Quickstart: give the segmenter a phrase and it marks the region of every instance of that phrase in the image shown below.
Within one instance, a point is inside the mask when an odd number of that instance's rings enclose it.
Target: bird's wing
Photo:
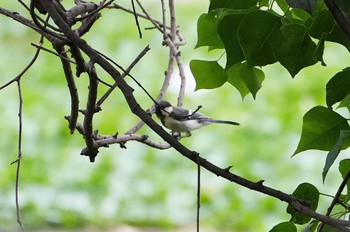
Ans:
[[[188,118],[191,114],[192,112],[190,110],[180,107],[173,107],[173,109],[171,113],[171,115],[174,119],[181,120],[188,120]]]
[[[180,121],[187,120],[192,120],[205,121],[209,121],[213,120],[209,117],[199,112],[194,112],[194,111],[179,107],[174,107],[173,109],[172,116],[176,119]]]

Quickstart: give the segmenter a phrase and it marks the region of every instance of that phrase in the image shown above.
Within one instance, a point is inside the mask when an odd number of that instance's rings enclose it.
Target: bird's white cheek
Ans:
[[[164,111],[162,111],[164,115],[167,115],[173,111],[173,107],[169,106],[170,107],[166,107],[165,106]]]

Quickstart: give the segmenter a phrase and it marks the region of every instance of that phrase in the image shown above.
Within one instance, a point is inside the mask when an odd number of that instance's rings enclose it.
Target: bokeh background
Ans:
[[[196,165],[180,155],[173,149],[160,151],[136,142],[126,143],[127,149],[121,149],[117,144],[101,151],[95,163],[90,163],[87,157],[79,156],[85,142],[78,133],[70,135],[64,116],[69,114],[69,96],[59,59],[42,51],[39,58],[22,80],[24,101],[23,154],[20,178],[20,202],[22,221],[27,231],[194,231],[196,212]],[[312,182],[323,193],[334,194],[341,180],[336,164],[331,170],[326,182],[322,183],[321,175],[326,153],[318,151],[308,151],[291,158],[299,140],[304,113],[316,104],[325,105],[325,83],[336,73],[349,65],[350,58],[345,47],[327,43],[324,58],[327,68],[319,64],[302,70],[293,80],[284,68],[277,64],[264,67],[266,78],[255,100],[250,96],[242,99],[238,91],[228,83],[217,89],[194,91],[195,83],[187,65],[191,59],[219,59],[221,52],[215,51],[207,52],[206,48],[194,49],[196,42],[196,23],[199,16],[207,10],[210,1],[176,1],[178,25],[188,44],[181,49],[188,81],[185,105],[193,109],[202,104],[201,112],[216,118],[240,121],[241,127],[212,125],[195,132],[192,137],[180,141],[213,163],[222,167],[233,165],[232,172],[254,181],[264,180],[266,185],[290,193],[302,182]],[[204,231],[264,232],[270,229],[276,224],[289,219],[285,203],[226,181],[202,169],[201,225]],[[84,38],[95,48],[126,67],[147,44],[152,49],[133,70],[133,74],[154,97],[157,93],[162,82],[167,63],[168,49],[162,46],[162,35],[153,30],[143,30],[143,38],[139,39],[133,16],[118,10],[104,10],[102,17]],[[18,114],[19,99],[15,83],[0,92],[0,107],[2,112],[0,119],[0,231],[18,231],[15,208],[14,191],[16,166],[9,164],[17,158]],[[29,63],[36,49],[30,43],[38,43],[40,36],[1,14],[0,19],[0,85],[13,78]],[[120,93],[116,91],[102,106],[103,111],[95,116],[95,127],[103,134],[123,133],[140,120],[132,115]],[[126,80],[134,87],[136,97],[145,109],[153,103],[131,79]],[[160,19],[161,10],[159,1],[148,0],[143,3],[155,18]],[[179,83],[177,70],[175,70],[171,88],[165,99],[175,102]],[[87,92],[87,79],[84,74],[77,82],[81,93],[81,109]],[[20,12],[24,12],[16,1],[2,1],[0,6]],[[324,213],[332,198],[322,197],[319,212]],[[161,140],[154,132],[145,127],[140,132],[149,134],[152,139]],[[131,1],[121,0],[116,2],[131,9]],[[151,26],[148,22],[141,20],[141,28]],[[341,152],[341,159],[349,155],[349,151]],[[110,81],[108,74],[101,74],[104,79]],[[63,5],[71,2],[63,0]],[[107,88],[101,87],[101,93]]]

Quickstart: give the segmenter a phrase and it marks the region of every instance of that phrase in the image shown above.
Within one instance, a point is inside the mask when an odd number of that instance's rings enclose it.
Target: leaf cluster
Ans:
[[[303,69],[318,63],[326,67],[323,57],[326,42],[334,42],[344,46],[350,52],[350,42],[349,35],[345,29],[349,24],[350,2],[343,0],[332,1],[328,0],[245,0],[211,0],[208,11],[199,17],[197,28],[198,40],[195,48],[207,47],[209,51],[215,49],[222,50],[225,55],[226,61],[216,60],[192,60],[190,66],[197,83],[196,89],[208,89],[217,88],[227,82],[235,87],[240,93],[243,98],[250,93],[255,98],[265,78],[262,67],[270,64],[279,63],[294,77]],[[326,86],[326,106],[315,106],[304,115],[301,137],[293,156],[304,151],[314,149],[328,152],[322,174],[323,181],[341,151],[350,146],[350,127],[348,122],[350,107],[350,69],[346,68],[330,78]],[[339,170],[343,179],[326,215],[339,218],[349,214],[350,187],[349,182],[350,174],[350,159],[345,159],[339,162]],[[334,225],[327,225],[314,220],[289,205],[286,212],[292,215],[289,222],[283,222],[275,226],[271,231],[297,231],[296,224],[302,225],[309,223],[303,231],[344,231],[344,227],[338,227]],[[309,183],[301,183],[293,194],[312,210],[316,211],[321,194],[315,186]],[[347,112],[336,110],[340,108],[347,108]],[[339,206],[337,211],[333,210],[335,206]],[[345,187],[347,191],[343,193]]]
[[[261,87],[265,76],[260,67],[275,63],[279,63],[294,77],[304,68],[320,62],[324,66],[323,55],[326,40],[344,45],[350,52],[350,42],[347,37],[336,23],[331,13],[322,1],[290,1],[282,0],[270,1],[264,0],[234,1],[212,0],[207,13],[203,13],[198,19],[197,28],[198,38],[196,48],[206,47],[210,50],[219,49],[224,52],[226,59],[225,66],[218,61],[192,60],[190,66],[197,83],[196,89],[208,89],[217,88],[227,82],[237,88],[243,98],[250,92],[254,98]],[[347,15],[348,3],[344,3],[342,8]]]

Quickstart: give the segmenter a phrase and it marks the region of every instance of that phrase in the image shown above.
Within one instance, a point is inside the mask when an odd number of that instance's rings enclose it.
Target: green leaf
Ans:
[[[243,65],[240,63],[230,67],[226,72],[227,76],[227,82],[228,82],[232,85],[240,92],[242,98],[243,100],[245,96],[250,93],[250,92],[245,82],[242,80],[241,75],[241,70]]]
[[[323,228],[323,231],[328,232],[343,232],[343,230],[338,229],[327,224],[325,224]]]
[[[281,22],[280,18],[271,13],[264,11],[252,11],[245,16],[242,20],[238,29],[238,40],[244,54],[247,64],[248,68],[255,66],[263,66],[269,64],[275,63],[277,61],[274,55],[274,53],[279,47],[283,37],[281,31],[280,32]]]
[[[335,145],[327,155],[327,156],[324,168],[323,169],[322,175],[323,181],[324,183],[327,174],[330,168],[339,154],[341,150],[344,146],[346,140],[349,136],[350,135],[350,131],[346,130],[342,131],[340,131],[340,135],[338,140]]]
[[[295,223],[287,222],[284,222],[280,223],[272,228],[269,232],[297,232],[297,229],[295,225],[293,224]]]
[[[291,7],[296,8],[302,9],[310,13],[312,13],[315,8],[317,0],[287,0],[287,2]]]
[[[341,174],[343,179],[347,176],[350,171],[350,159],[343,159],[345,160],[341,160],[339,164],[339,170]],[[350,199],[350,181],[347,181],[347,193],[345,198],[345,202],[348,202]]]
[[[217,88],[224,84],[225,83],[227,79],[227,75],[225,73],[223,68],[215,61],[193,60],[190,63],[190,68],[196,82],[196,90],[203,89],[210,89]]]
[[[228,15],[222,18],[219,23],[218,26],[218,33],[224,45],[226,52],[227,61],[226,64],[226,70],[230,68],[232,66],[238,63],[246,59],[245,58],[243,52],[238,41],[237,33],[239,26],[245,15],[243,14],[231,14],[233,15]]]
[[[321,62],[321,65],[326,66],[326,64],[323,59],[323,54],[324,52],[326,37],[329,35],[325,33],[324,32],[318,42],[315,50],[313,55],[313,59]]]
[[[245,1],[239,0],[212,0],[210,1],[209,12],[214,9],[226,8],[227,9],[246,9],[251,8],[257,5],[258,1],[259,0],[243,0]]]
[[[350,113],[350,95],[347,95],[340,103],[338,106],[338,108],[346,107]]]
[[[259,8],[264,7],[268,7],[270,3],[270,0],[259,0],[259,4],[258,2]]]
[[[214,11],[211,12],[207,14],[202,14],[199,18],[197,24],[197,32],[198,38],[197,43],[195,47],[196,48],[203,46],[209,46],[213,48],[222,48],[224,47],[222,42],[219,36],[217,31],[217,27],[219,20]]]
[[[330,109],[336,103],[342,101],[345,97],[349,95],[350,91],[350,69],[348,68],[334,75],[329,81],[326,86],[326,99],[327,105]]]
[[[350,130],[349,124],[348,124],[346,119],[337,113],[325,107],[320,106],[316,106],[310,110],[304,115],[303,120],[302,132],[300,140],[297,148],[293,155],[293,156],[303,151],[310,149],[327,150],[331,150],[337,142],[340,135],[340,131],[345,130]],[[349,143],[346,143],[344,148],[349,146]]]
[[[318,56],[315,60],[314,56],[316,48],[316,44],[312,41],[308,34],[308,28],[300,24],[293,23],[295,24],[288,24],[281,27],[282,32],[284,37],[283,41],[280,47],[276,53],[275,53],[278,60],[289,72],[293,77],[303,68],[315,64],[318,60]]]
[[[283,12],[287,12],[288,11],[290,7],[286,1],[287,0],[275,0],[275,1],[279,7]]]
[[[350,53],[350,41],[348,38],[342,31],[336,23],[335,24],[334,18],[331,13],[327,10],[319,10],[310,29],[310,35],[315,38],[320,39],[324,33],[328,34],[326,38],[327,41],[330,41],[335,42],[341,44],[347,48]]]
[[[310,14],[303,10],[297,9],[292,9],[288,12],[291,12],[292,17],[297,20],[301,21],[303,25],[307,24],[310,20],[311,16]]]
[[[319,221],[315,220],[313,220],[301,231],[304,232],[312,232],[316,231],[317,227],[318,227]]]
[[[257,68],[253,68],[247,69],[247,67],[245,63],[241,64],[241,63],[238,64],[233,66],[229,69],[226,71],[227,75],[227,81],[235,87],[241,93],[242,99],[249,93],[253,94],[252,95],[254,99],[255,98],[257,93],[260,89],[262,87],[262,83],[265,77],[263,71]]]
[[[319,192],[317,188],[311,184],[309,183],[301,183],[296,189],[293,193],[292,195],[301,200],[305,201],[310,209],[315,211],[317,209],[319,198]],[[310,221],[312,217],[308,216],[307,216],[296,210],[291,206],[289,205],[287,208],[287,213],[291,214],[292,217],[290,221],[291,222],[298,224],[304,224]]]

